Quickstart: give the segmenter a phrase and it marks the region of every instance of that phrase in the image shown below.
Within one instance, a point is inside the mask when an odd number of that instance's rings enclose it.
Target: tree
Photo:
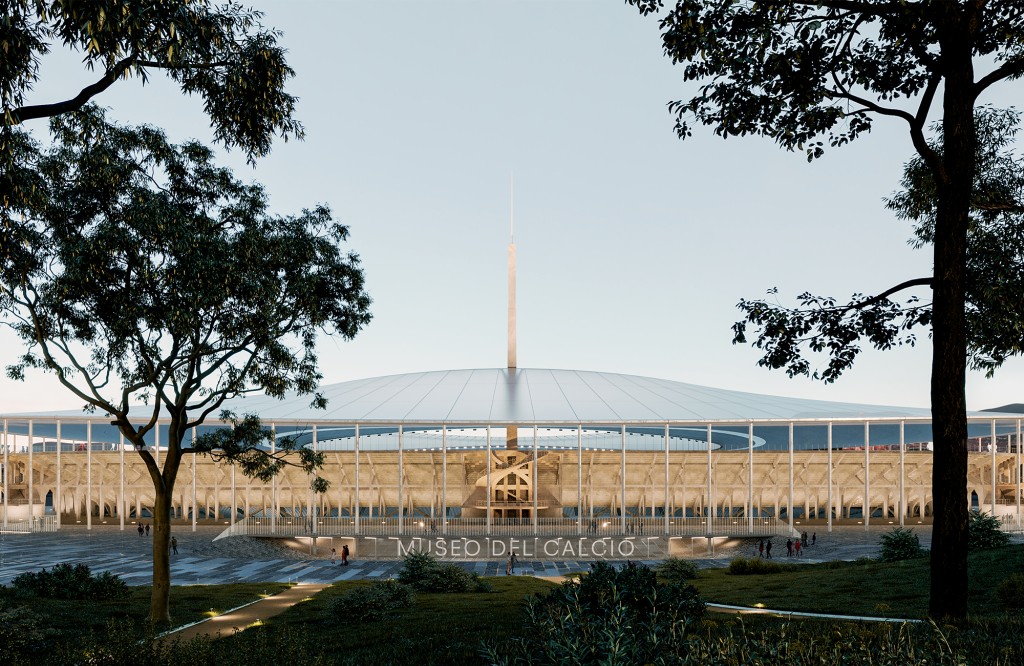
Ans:
[[[152,621],[168,622],[170,502],[183,454],[209,451],[240,462],[243,472],[268,479],[285,464],[297,464],[311,474],[322,464],[322,457],[289,441],[273,456],[264,449],[269,433],[252,417],[240,420],[225,415],[235,428],[203,437],[194,449],[183,445],[188,431],[219,413],[226,399],[252,392],[313,394],[314,405],[322,407],[315,345],[320,331],[352,338],[371,318],[358,257],[341,249],[349,233],[323,205],[286,217],[269,214],[263,187],[239,182],[228,169],[215,166],[211,150],[194,141],[172,146],[161,131],[150,127],[123,127],[107,122],[102,112],[90,106],[51,120],[52,147],[43,151],[24,131],[14,133],[21,170],[13,175],[32,192],[15,212],[22,220],[11,252],[0,266],[0,314],[26,344],[26,352],[7,371],[16,380],[32,367],[50,371],[90,409],[106,413],[145,463],[155,489]],[[160,468],[144,444],[161,417],[167,424],[167,449]]]
[[[1024,353],[1024,313],[1019,306],[1024,300],[1024,165],[1012,149],[1020,115],[1016,110],[981,107],[975,115],[978,144],[967,247],[966,298],[967,351],[970,368],[992,375],[1008,358]],[[805,375],[828,382],[836,380],[862,351],[861,340],[880,350],[917,343],[912,329],[931,326],[931,303],[912,296],[899,303],[888,297],[910,286],[930,286],[932,278],[923,276],[871,297],[855,293],[846,304],[837,304],[837,299],[804,293],[798,297],[799,307],[788,307],[769,300],[741,300],[738,306],[745,318],[734,324],[734,343],[746,343],[748,324],[758,329],[752,346],[766,350],[758,365],[775,369],[784,368],[789,376]],[[932,247],[938,189],[929,169],[919,157],[907,162],[902,180],[903,189],[887,200],[887,207],[915,225],[911,244],[916,248]],[[936,137],[928,145],[942,154],[942,125],[933,126]],[[825,368],[812,368],[810,358],[816,354],[826,354],[829,359]]]
[[[261,25],[262,14],[230,1],[218,7],[209,0],[107,0],[103,2],[68,2],[64,0],[2,0],[4,19],[0,24],[0,110],[3,116],[0,135],[0,157],[7,158],[11,149],[12,127],[33,119],[46,118],[77,110],[118,82],[133,76],[145,83],[153,70],[164,71],[186,94],[200,94],[218,142],[242,149],[251,160],[269,153],[272,136],[301,138],[304,130],[293,117],[296,99],[285,91],[285,83],[295,74],[285,60],[285,51],[278,43],[279,33]],[[28,103],[29,93],[39,78],[41,58],[47,54],[55,41],[82,54],[86,69],[101,72],[93,83],[78,91],[69,91],[66,99],[47,103]]]
[[[769,137],[788,150],[805,150],[809,160],[823,155],[826,136],[830,147],[842,146],[869,131],[876,116],[905,121],[913,146],[938,186],[934,219],[931,323],[933,344],[931,394],[934,447],[933,484],[934,499],[930,615],[964,617],[967,609],[967,509],[964,497],[967,464],[965,383],[967,362],[966,287],[968,231],[977,146],[974,112],[980,96],[993,85],[1024,74],[1024,8],[1015,0],[782,0],[759,2],[728,0],[679,0],[659,19],[665,52],[674,62],[684,64],[684,80],[702,81],[698,94],[688,100],[670,103],[680,138],[690,136],[692,121],[712,127],[719,136],[759,135]],[[925,133],[932,112],[941,113],[942,152],[929,147]],[[646,15],[661,10],[662,0],[627,0]],[[984,74],[976,74],[976,61],[990,65]]]

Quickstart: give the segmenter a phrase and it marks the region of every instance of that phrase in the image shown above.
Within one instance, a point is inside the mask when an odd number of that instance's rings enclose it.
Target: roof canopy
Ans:
[[[329,421],[420,424],[447,423],[485,423],[523,425],[558,423],[655,423],[671,421],[715,421],[914,418],[929,418],[931,410],[788,398],[712,388],[662,379],[610,373],[568,370],[503,368],[439,371],[396,375],[351,381],[321,387],[329,403],[326,410],[311,409],[309,396],[290,396],[283,400],[252,396],[227,402],[225,407],[239,413],[256,413],[266,420]]]

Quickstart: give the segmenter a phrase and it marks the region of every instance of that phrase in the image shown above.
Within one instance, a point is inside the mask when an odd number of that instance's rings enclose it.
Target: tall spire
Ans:
[[[510,173],[510,242],[508,248],[508,343],[507,360],[509,369],[517,368],[516,353],[516,248],[514,240],[514,182],[513,177]]]

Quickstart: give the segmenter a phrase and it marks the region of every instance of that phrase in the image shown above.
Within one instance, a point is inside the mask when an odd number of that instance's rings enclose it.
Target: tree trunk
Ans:
[[[943,105],[943,161],[946,179],[940,180],[934,246],[933,330],[933,351],[931,389],[933,435],[933,527],[929,614],[935,618],[961,618],[967,615],[967,505],[965,500],[967,480],[967,428],[965,390],[967,345],[965,319],[965,280],[968,219],[975,165],[976,140],[973,111],[973,72],[968,28],[959,17],[954,17],[940,41],[946,78]]]
[[[169,607],[170,577],[170,530],[171,526],[170,513],[172,495],[170,490],[163,488],[155,488],[155,503],[153,521],[153,580],[151,598],[150,620],[154,626],[165,625],[171,622]]]

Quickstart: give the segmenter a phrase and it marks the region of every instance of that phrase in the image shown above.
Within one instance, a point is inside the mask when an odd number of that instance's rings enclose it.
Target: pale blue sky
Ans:
[[[510,173],[515,173],[520,366],[583,369],[646,375],[739,390],[832,400],[927,406],[930,346],[884,353],[866,352],[847,376],[830,386],[756,367],[757,350],[730,345],[736,302],[776,285],[786,300],[806,289],[844,297],[926,274],[931,257],[906,245],[910,229],[883,209],[882,198],[894,191],[911,147],[899,121],[880,120],[874,133],[812,164],[759,138],[720,140],[699,127],[690,141],[678,141],[665,103],[690,91],[662,53],[656,24],[618,0],[583,2],[329,2],[260,0],[267,24],[280,28],[297,76],[291,87],[308,134],[304,143],[276,143],[273,154],[250,170],[238,153],[223,156],[243,176],[265,183],[278,213],[324,201],[352,229],[351,246],[362,255],[375,319],[352,343],[324,339],[321,360],[325,383],[395,373],[452,368],[499,367],[505,363],[505,275]],[[150,86],[123,81],[99,98],[119,120],[162,125],[175,139],[211,137],[199,98],[184,98],[157,74]],[[0,413],[79,406],[50,376],[34,374],[23,384],[0,379]],[[968,381],[968,406],[974,410],[1024,400],[1024,362],[1015,359],[991,381],[976,372]],[[55,101],[91,81],[72,56],[49,57],[31,102]],[[1021,82],[1011,82],[986,101],[1024,106]],[[18,341],[4,330],[0,343],[6,361],[18,354]]]

